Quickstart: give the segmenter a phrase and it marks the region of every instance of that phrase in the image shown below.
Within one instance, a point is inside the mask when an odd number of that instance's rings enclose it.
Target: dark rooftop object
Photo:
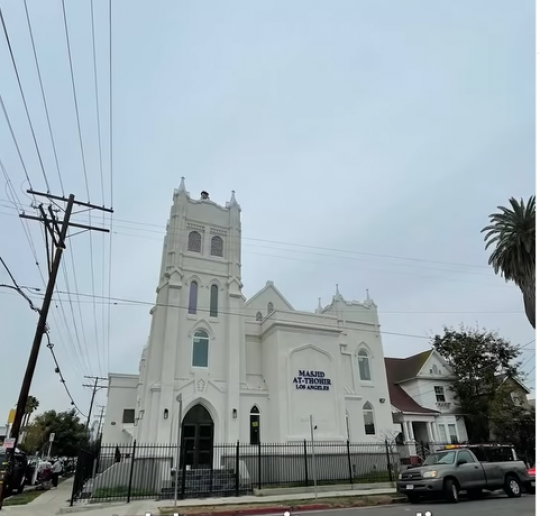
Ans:
[[[418,414],[438,414],[438,411],[426,408],[420,405],[403,390],[398,384],[399,382],[416,377],[421,368],[431,353],[431,351],[426,351],[412,357],[403,359],[395,358],[385,358],[386,373],[391,404],[397,409],[403,413]]]
[[[210,199],[209,198],[209,196],[208,192],[204,191],[202,191],[201,194],[201,199],[206,200]]]

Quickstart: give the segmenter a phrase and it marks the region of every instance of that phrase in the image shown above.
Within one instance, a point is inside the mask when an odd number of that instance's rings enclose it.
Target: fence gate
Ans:
[[[72,494],[70,502],[70,506],[73,506],[74,501],[82,497],[84,492],[84,488],[87,481],[92,478],[95,459],[96,459],[96,455],[89,451],[81,449],[78,455],[74,478]]]

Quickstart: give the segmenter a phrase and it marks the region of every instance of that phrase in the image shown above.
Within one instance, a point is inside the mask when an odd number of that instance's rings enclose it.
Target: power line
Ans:
[[[31,118],[30,116],[25,94],[22,85],[18,69],[14,55],[10,39],[5,22],[2,10],[0,7],[0,19],[10,55],[12,63],[16,76],[19,88],[25,109],[27,119],[29,124],[41,169],[46,185],[47,191],[50,191],[50,188],[38,143]]]

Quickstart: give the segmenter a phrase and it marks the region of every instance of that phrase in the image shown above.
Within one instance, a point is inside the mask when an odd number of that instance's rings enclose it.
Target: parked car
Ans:
[[[13,492],[22,493],[24,489],[26,481],[26,472],[28,465],[28,459],[26,454],[20,450],[15,450],[15,465],[13,473],[11,477],[10,484],[6,486],[6,490],[9,497]],[[0,464],[3,464],[6,460],[6,451],[0,448]]]
[[[521,497],[523,486],[527,486],[530,480],[525,463],[518,460],[512,446],[504,445],[447,445],[442,449],[429,455],[420,466],[405,470],[399,476],[397,486],[399,491],[407,496],[411,503],[417,503],[423,498],[443,498],[452,503],[456,503],[460,500],[458,496],[461,491],[465,491],[470,498],[479,498],[484,490],[495,491],[503,488],[508,497]]]

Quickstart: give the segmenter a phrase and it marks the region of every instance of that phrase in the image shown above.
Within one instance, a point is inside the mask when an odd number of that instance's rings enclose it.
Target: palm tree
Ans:
[[[27,399],[27,401],[25,409],[25,419],[23,427],[24,426],[28,426],[29,420],[32,414],[36,411],[39,406],[39,402],[37,398],[33,396],[29,395]]]
[[[493,268],[496,274],[501,274],[506,281],[511,280],[522,290],[525,312],[531,325],[535,328],[535,195],[531,197],[525,205],[523,198],[519,201],[512,197],[509,201],[512,208],[498,206],[499,212],[490,215],[490,225],[480,231],[485,232],[486,250],[494,243],[495,247],[488,261]]]

